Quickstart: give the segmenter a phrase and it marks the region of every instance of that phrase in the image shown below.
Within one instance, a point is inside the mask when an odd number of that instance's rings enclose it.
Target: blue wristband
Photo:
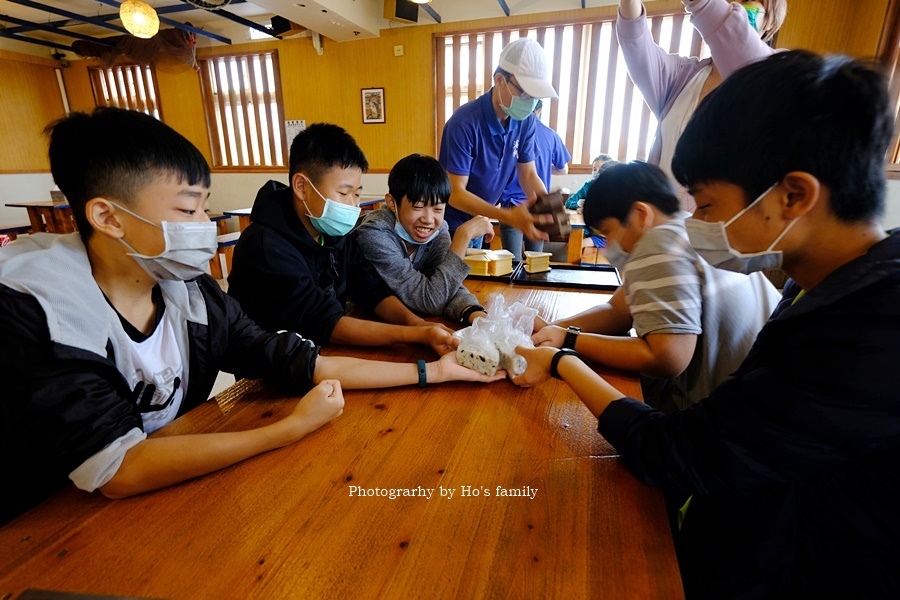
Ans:
[[[418,378],[418,387],[423,388],[427,387],[426,370],[426,364],[424,360],[417,360]]]

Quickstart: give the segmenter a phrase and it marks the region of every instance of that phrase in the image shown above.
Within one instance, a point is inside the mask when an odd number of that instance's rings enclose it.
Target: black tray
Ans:
[[[466,277],[466,279],[495,281],[508,282],[515,272],[516,268],[514,265],[513,272],[498,276],[488,275],[477,275],[469,273]]]
[[[514,269],[511,279],[511,284],[538,286],[545,286],[614,291],[621,285],[621,280],[615,268],[609,265],[591,265],[587,266],[565,265],[551,265],[551,270],[538,273],[527,273],[522,264]]]

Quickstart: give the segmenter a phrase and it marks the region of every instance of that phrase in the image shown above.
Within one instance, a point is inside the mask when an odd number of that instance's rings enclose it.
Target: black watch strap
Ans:
[[[563,349],[572,349],[574,350],[577,337],[580,334],[581,330],[578,326],[569,326],[565,337],[562,346]]]
[[[570,355],[581,358],[575,350],[568,348],[562,348],[556,352],[552,358],[549,371],[551,376],[557,379],[562,379],[558,372],[558,365],[560,360],[566,355]]]
[[[479,305],[471,305],[464,309],[460,316],[460,323],[464,325],[469,325],[469,318],[472,313],[480,311],[484,312],[485,309]]]

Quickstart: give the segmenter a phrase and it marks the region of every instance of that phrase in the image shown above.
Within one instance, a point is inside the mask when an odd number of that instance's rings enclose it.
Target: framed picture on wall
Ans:
[[[385,123],[385,111],[384,88],[365,88],[361,90],[362,100],[362,105],[363,123]]]

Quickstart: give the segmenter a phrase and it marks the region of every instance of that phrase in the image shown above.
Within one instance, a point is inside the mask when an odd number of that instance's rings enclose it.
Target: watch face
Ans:
[[[580,327],[574,326],[569,326],[567,330],[573,333],[580,333],[581,331]]]

